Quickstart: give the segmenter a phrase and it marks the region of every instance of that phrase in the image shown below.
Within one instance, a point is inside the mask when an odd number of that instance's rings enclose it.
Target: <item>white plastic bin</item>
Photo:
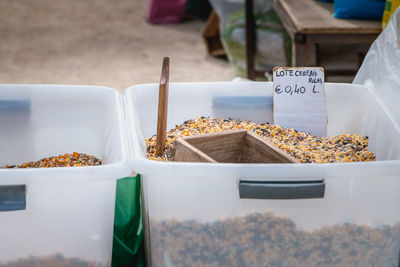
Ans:
[[[400,230],[400,137],[399,125],[392,118],[390,113],[367,87],[348,84],[326,83],[326,94],[329,136],[354,133],[369,137],[369,149],[376,155],[377,161],[373,162],[314,164],[231,164],[159,162],[147,160],[144,138],[156,134],[158,84],[135,85],[125,92],[127,113],[133,139],[134,158],[132,164],[135,170],[142,175],[144,200],[147,254],[152,266],[395,266],[399,266]],[[272,99],[272,83],[258,82],[244,83],[189,83],[171,84],[169,94],[168,129],[188,119],[203,116],[244,119],[262,121],[261,116],[267,121],[272,120],[272,104],[249,105],[253,112],[248,112],[245,105],[238,105],[238,99],[242,98],[246,102],[253,98]],[[264,199],[250,190],[246,198],[240,197],[239,192],[245,186],[269,186],[272,181],[283,187],[302,184],[306,189],[306,194],[299,198],[294,193],[294,199]],[[317,188],[325,190],[322,197],[315,193]],[[238,109],[243,109],[244,117],[238,116]],[[236,107],[229,112],[229,103]],[[224,105],[220,109],[221,98]]]
[[[92,86],[31,85],[0,85],[0,166],[18,164],[60,154],[76,152],[91,154],[103,160],[102,166],[37,169],[0,169],[0,243],[0,266],[78,266],[110,266],[111,260],[115,201],[116,179],[128,176],[130,172],[128,161],[126,130],[121,97],[119,93],[109,88]]]

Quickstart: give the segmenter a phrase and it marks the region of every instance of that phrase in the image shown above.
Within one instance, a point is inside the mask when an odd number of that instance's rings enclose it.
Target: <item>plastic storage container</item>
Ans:
[[[318,164],[232,164],[157,162],[147,159],[144,139],[156,133],[158,85],[154,84],[133,86],[126,91],[127,115],[133,136],[134,169],[142,175],[144,207],[144,221],[148,261],[153,266],[388,266],[399,266],[400,230],[400,151],[400,128],[386,108],[369,88],[357,85],[326,83],[326,98],[329,136],[354,133],[369,137],[369,149],[376,155],[377,161],[373,162]],[[272,121],[272,103],[250,105],[252,116],[246,109],[246,105],[238,105],[239,98],[246,102],[255,98],[272,101],[272,83],[186,83],[170,85],[169,98],[168,129],[197,116],[224,117],[261,121]],[[243,109],[244,117],[238,117],[237,108]],[[229,113],[229,103],[236,108]]]
[[[122,99],[118,92],[110,88],[87,86],[34,85],[0,85],[0,166],[18,164],[60,154],[76,152],[91,154],[103,160],[102,166],[40,169],[0,169],[0,266],[10,266],[57,266],[109,266],[111,262],[115,200],[116,179],[128,176],[131,172],[128,163],[125,120],[123,116]]]

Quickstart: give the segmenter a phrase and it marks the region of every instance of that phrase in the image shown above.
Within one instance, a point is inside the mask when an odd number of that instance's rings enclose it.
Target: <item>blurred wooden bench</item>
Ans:
[[[205,42],[208,54],[212,56],[218,57],[225,56],[226,54],[220,38],[220,20],[215,10],[212,10],[209,16],[205,25],[202,30],[202,36]]]
[[[292,66],[316,66],[318,63],[318,46],[326,44],[371,44],[381,32],[381,21],[338,19],[333,17],[334,9],[333,4],[314,0],[271,0],[272,5],[280,18],[292,41]],[[334,71],[327,71],[326,75],[346,75],[355,74],[357,70],[338,70]],[[253,76],[248,78],[255,79],[254,63],[247,72]],[[253,0],[246,0],[246,6],[252,8],[252,3],[249,5],[247,2],[253,2]],[[359,65],[361,63],[364,55],[360,55]],[[250,44],[249,49],[254,49],[254,44]]]

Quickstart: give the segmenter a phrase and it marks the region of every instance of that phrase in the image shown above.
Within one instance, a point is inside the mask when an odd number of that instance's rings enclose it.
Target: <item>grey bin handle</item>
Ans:
[[[23,210],[27,209],[26,208],[26,186],[24,185],[8,185],[6,186],[0,186],[0,212]]]
[[[239,195],[241,199],[302,199],[323,198],[325,191],[325,183],[323,179],[322,180],[302,181],[257,181],[239,180]]]

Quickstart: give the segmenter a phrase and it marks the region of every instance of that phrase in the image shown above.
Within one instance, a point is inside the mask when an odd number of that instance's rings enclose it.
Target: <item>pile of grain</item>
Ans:
[[[304,132],[299,132],[294,129],[285,128],[267,123],[263,124],[241,120],[200,117],[192,120],[188,120],[167,132],[167,142],[164,154],[160,157],[156,156],[156,135],[146,139],[147,151],[147,155],[149,159],[163,161],[170,161],[174,142],[176,138],[182,137],[223,131],[235,129],[244,129],[252,131],[263,137],[269,142],[289,154],[298,159],[303,163],[322,163],[345,162],[368,161],[376,160],[374,154],[368,150],[368,137],[364,137],[356,134],[345,134],[333,137],[324,137],[320,138]]]
[[[37,161],[24,163],[19,165],[7,165],[3,168],[37,168],[60,167],[73,167],[90,166],[94,166],[101,165],[102,161],[94,156],[82,153],[73,152],[72,154],[67,153],[62,155],[54,156],[41,159]]]
[[[152,262],[154,266],[163,266],[167,263],[177,266],[297,266],[301,267],[342,266],[399,266],[400,232],[400,223],[389,226],[374,228],[365,225],[345,224],[334,225],[310,232],[298,228],[290,218],[276,216],[270,212],[262,214],[250,214],[246,216],[205,223],[193,221],[182,221],[172,220],[158,221],[154,219],[150,221]]]

